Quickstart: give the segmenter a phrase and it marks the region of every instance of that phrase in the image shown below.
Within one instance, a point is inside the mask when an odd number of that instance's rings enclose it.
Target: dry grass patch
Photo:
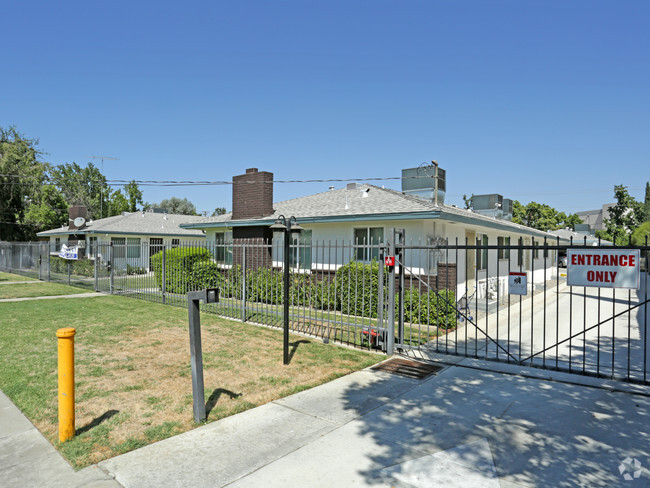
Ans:
[[[74,466],[81,467],[193,428],[192,394],[187,311],[118,297],[106,297],[83,301],[74,299],[50,301],[39,311],[51,317],[68,317],[47,325],[39,347],[25,346],[21,355],[25,364],[39,360],[36,351],[48,351],[47,386],[40,393],[41,399],[30,398],[29,403],[41,404],[32,409],[21,406],[21,395],[12,395],[12,387],[5,391],[4,379],[0,370],[0,387],[21,407],[40,430],[57,445],[56,374],[56,344],[53,338],[56,328],[68,325],[76,327],[76,424],[78,435],[72,440],[58,446]],[[206,408],[210,422],[317,385],[380,361],[383,356],[345,348],[298,336],[291,336],[292,361],[286,367],[282,362],[282,331],[227,321],[208,314],[201,314]],[[84,304],[70,305],[71,300]],[[24,373],[31,372],[28,365]]]

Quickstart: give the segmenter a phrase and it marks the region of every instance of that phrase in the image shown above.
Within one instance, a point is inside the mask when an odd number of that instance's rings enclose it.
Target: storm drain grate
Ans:
[[[440,371],[443,367],[427,363],[423,363],[399,358],[393,358],[371,368],[373,370],[382,371],[400,375],[416,379],[424,379]]]

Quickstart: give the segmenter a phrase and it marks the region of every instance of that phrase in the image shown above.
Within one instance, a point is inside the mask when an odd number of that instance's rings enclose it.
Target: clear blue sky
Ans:
[[[16,126],[25,136],[39,139],[44,159],[54,164],[76,162],[84,166],[92,155],[120,158],[103,162],[108,180],[229,180],[250,166],[273,172],[276,179],[399,177],[401,170],[434,159],[447,170],[448,202],[462,205],[462,194],[498,193],[525,203],[536,200],[566,212],[593,209],[613,200],[613,185],[624,184],[637,199],[643,199],[645,183],[650,179],[650,1],[561,0],[457,1],[448,0],[408,1],[187,1],[33,2],[4,2],[2,10],[0,81],[0,127]],[[181,188],[142,187],[148,203],[174,196],[189,198],[201,211],[231,206],[231,186]],[[329,183],[275,184],[275,201],[326,191]],[[399,181],[388,181],[384,185],[399,189]]]

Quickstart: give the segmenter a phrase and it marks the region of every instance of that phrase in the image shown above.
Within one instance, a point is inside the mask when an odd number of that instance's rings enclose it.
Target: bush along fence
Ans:
[[[24,273],[44,262],[39,278],[166,304],[185,307],[187,293],[209,287],[219,287],[221,300],[216,304],[202,305],[205,310],[225,317],[279,327],[283,322],[284,287],[282,238],[270,241],[254,240],[238,240],[227,243],[185,243],[173,246],[141,244],[136,245],[101,243],[86,248],[78,260],[65,260],[46,245],[25,246],[11,252],[12,256],[30,255],[20,263],[0,263],[0,267]],[[391,293],[399,292],[398,279],[384,263],[385,246],[347,243],[294,243],[290,247],[291,269],[288,290],[290,325],[292,330],[334,341],[360,346],[387,349],[389,330],[404,322],[412,344],[423,344],[431,338],[456,326],[454,283],[440,291],[412,288],[396,299]],[[421,333],[422,325],[426,326],[426,333]],[[389,286],[392,279],[396,286]]]

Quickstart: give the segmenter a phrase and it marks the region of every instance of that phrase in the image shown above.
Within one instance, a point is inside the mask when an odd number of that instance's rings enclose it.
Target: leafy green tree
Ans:
[[[215,217],[214,216],[224,215],[227,212],[225,207],[218,207],[217,206],[211,215],[211,216]]]
[[[108,203],[108,216],[120,215],[124,212],[130,212],[130,204],[126,197],[122,193],[120,189],[113,191],[110,195],[110,199]]]
[[[473,200],[472,202],[473,196],[473,195],[469,197],[468,198],[466,194],[463,194],[462,198],[464,202],[464,208],[467,209],[471,209],[473,205]]]
[[[194,215],[198,215],[197,212],[196,207],[186,198],[181,199],[176,197],[171,197],[170,199],[166,199],[162,200],[159,204],[154,204],[153,207],[161,208],[165,210],[171,214]]]
[[[136,182],[134,180],[124,186],[124,192],[129,204],[129,208],[128,211],[133,212],[137,211],[137,204],[143,206],[143,195]]]
[[[38,141],[34,139],[26,139],[14,126],[6,129],[0,127],[0,240],[13,241],[34,239],[37,228],[33,224],[25,223],[24,218],[28,208],[35,199],[35,195],[47,179],[48,164],[36,160],[40,154],[36,148]]]
[[[650,221],[646,221],[636,228],[632,234],[631,239],[633,244],[637,246],[643,246],[647,244],[645,243],[650,243]]]
[[[34,196],[34,200],[30,204],[25,215],[24,222],[32,227],[37,232],[59,227],[68,223],[68,206],[61,192],[53,185],[48,184],[40,187]]]
[[[515,200],[513,203],[513,222],[544,231],[555,230],[560,228],[569,227],[573,229],[575,225],[581,223],[580,218],[575,214],[568,215],[563,212],[559,212],[554,208],[548,205],[535,202],[531,202],[524,206],[519,202]]]
[[[645,201],[643,207],[643,218],[645,222],[650,222],[650,182],[647,181],[645,185]]]
[[[644,221],[644,206],[628,193],[627,187],[623,185],[616,185],[614,188],[614,195],[617,203],[608,209],[609,217],[604,219],[605,231],[596,231],[596,236],[610,241],[622,243],[628,240],[633,231]]]
[[[100,170],[91,163],[84,167],[79,166],[78,164],[73,162],[55,166],[52,172],[52,181],[60,190],[63,194],[69,206],[78,205],[82,205],[86,207],[90,218],[99,219],[109,215],[109,210],[108,201],[111,194],[110,188],[107,184],[105,176],[101,174]]]

